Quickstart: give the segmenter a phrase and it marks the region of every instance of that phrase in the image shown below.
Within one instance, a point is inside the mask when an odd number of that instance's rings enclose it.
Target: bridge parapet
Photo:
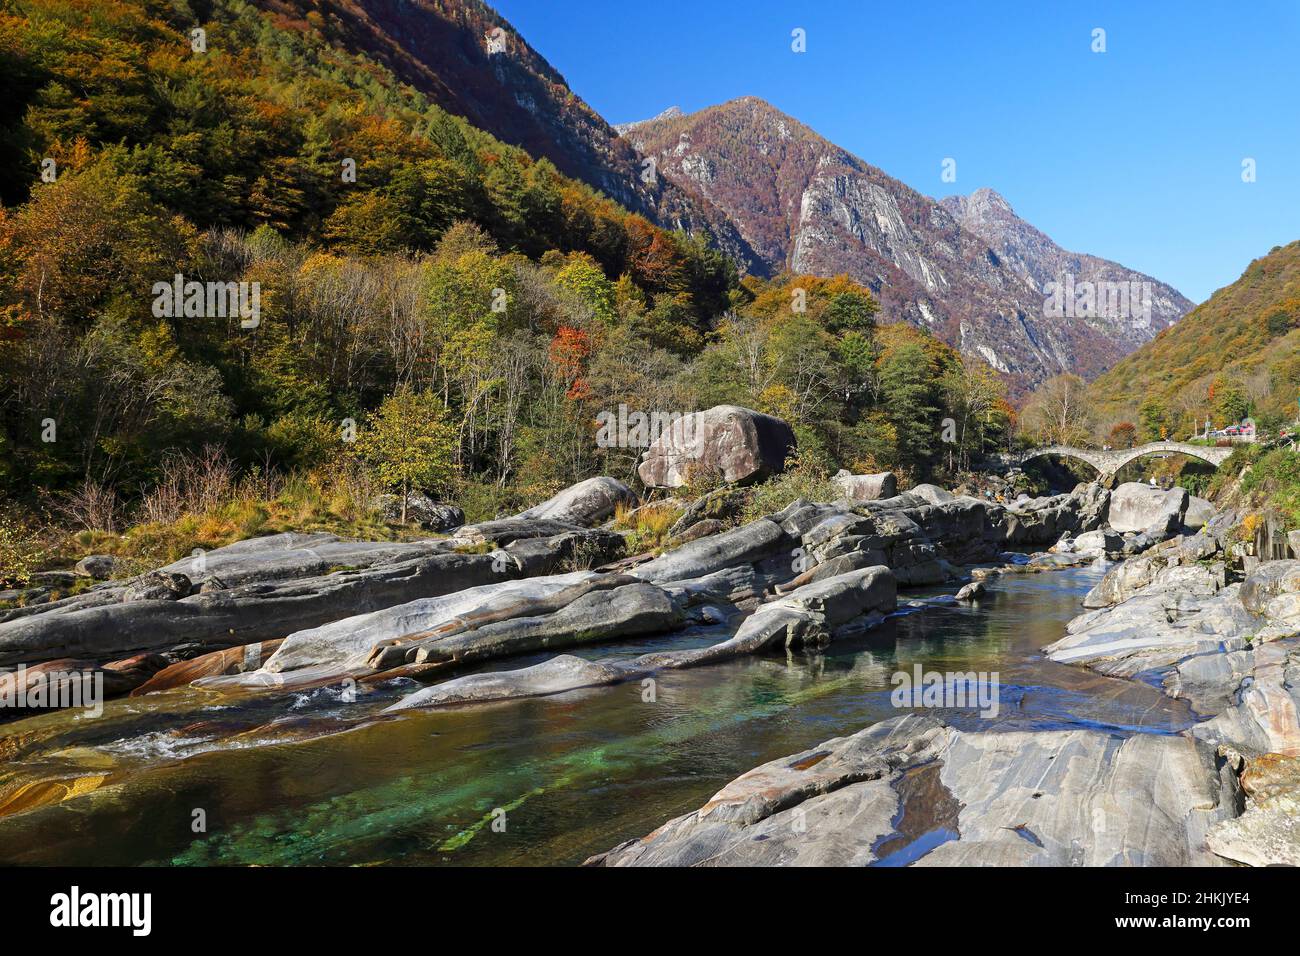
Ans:
[[[1104,479],[1108,479],[1132,461],[1150,454],[1183,454],[1218,467],[1229,457],[1233,449],[1229,447],[1208,446],[1176,441],[1158,441],[1127,449],[1089,449],[1071,446],[1053,445],[1031,449],[1025,452],[999,455],[1000,460],[1008,464],[1021,465],[1035,458],[1051,455],[1079,460],[1088,464]]]

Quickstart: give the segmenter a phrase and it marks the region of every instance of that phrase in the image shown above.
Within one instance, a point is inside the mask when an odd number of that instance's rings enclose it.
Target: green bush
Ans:
[[[834,482],[824,466],[810,462],[802,458],[796,458],[792,463],[788,461],[786,471],[753,488],[741,519],[746,522],[780,511],[794,501],[801,498],[811,502],[830,502],[844,498],[843,492]]]

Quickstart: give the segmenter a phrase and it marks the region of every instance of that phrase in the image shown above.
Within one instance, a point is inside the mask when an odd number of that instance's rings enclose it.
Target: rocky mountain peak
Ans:
[[[907,321],[924,328],[1004,372],[1024,388],[1066,370],[1093,377],[1185,313],[1192,304],[1170,287],[1104,259],[1067,252],[1017,215],[1005,198],[989,187],[936,202],[839,147],[762,99],[747,95],[694,113],[638,123],[627,138],[642,155],[653,157],[664,178],[689,185],[726,214],[769,268],[819,275],[847,274],[870,288],[880,300],[882,321]],[[1149,292],[1150,310],[1120,318],[1051,313],[1045,302],[1047,283],[1061,281],[1136,283]]]

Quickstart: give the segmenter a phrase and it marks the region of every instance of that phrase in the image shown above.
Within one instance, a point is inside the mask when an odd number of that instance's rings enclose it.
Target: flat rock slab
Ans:
[[[930,865],[1223,865],[1205,846],[1204,835],[1209,826],[1234,815],[1232,783],[1221,782],[1210,749],[1188,737],[1146,735],[1124,738],[1097,731],[961,733],[928,716],[907,715],[880,722],[858,733],[758,767],[728,784],[701,808],[670,821],[642,839],[630,841],[590,859],[588,864],[614,866],[746,865],[869,865],[883,860]],[[937,772],[937,778],[917,786],[918,776]]]
[[[1142,593],[1114,607],[1084,614],[1069,623],[1067,636],[1043,649],[1051,661],[1084,665],[1107,675],[1130,677],[1143,672],[1165,667],[1197,654],[1220,650],[1230,643],[1234,649],[1244,647],[1245,641],[1260,625],[1259,620],[1242,606],[1233,586],[1184,607],[1171,617],[1168,592]]]
[[[432,554],[447,549],[445,542],[434,540],[407,542],[373,541],[348,541],[328,533],[283,533],[252,538],[177,561],[158,569],[164,573],[185,574],[195,586],[214,578],[229,587],[264,581],[285,581],[317,576],[338,568],[359,569],[381,563]]]
[[[1213,749],[1189,737],[1142,734],[1124,738],[1095,730],[956,734],[941,756],[940,780],[963,806],[959,820],[960,839],[941,844],[919,861],[919,865],[1175,866],[1223,864],[1203,843],[1208,827],[1236,813],[1215,769]]]
[[[504,574],[495,556],[433,553],[424,557],[292,581],[264,582],[194,595],[178,600],[146,600],[81,607],[69,606],[0,623],[0,666],[69,657],[105,660],[131,652],[164,650],[184,644],[216,649],[285,637],[290,633],[363,612],[394,606],[417,598],[452,593],[470,587],[499,582],[516,574],[513,563]]]

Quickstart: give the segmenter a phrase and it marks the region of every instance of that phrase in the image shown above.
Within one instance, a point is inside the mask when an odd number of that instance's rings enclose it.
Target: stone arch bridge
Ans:
[[[1139,458],[1149,455],[1183,454],[1217,467],[1225,461],[1232,451],[1232,447],[1216,447],[1173,441],[1158,441],[1126,449],[1099,450],[1060,445],[1053,445],[1035,448],[1019,453],[1000,455],[1001,460],[1008,465],[1021,465],[1035,458],[1046,456],[1056,456],[1083,461],[1096,470],[1103,481],[1109,481],[1124,466]]]

